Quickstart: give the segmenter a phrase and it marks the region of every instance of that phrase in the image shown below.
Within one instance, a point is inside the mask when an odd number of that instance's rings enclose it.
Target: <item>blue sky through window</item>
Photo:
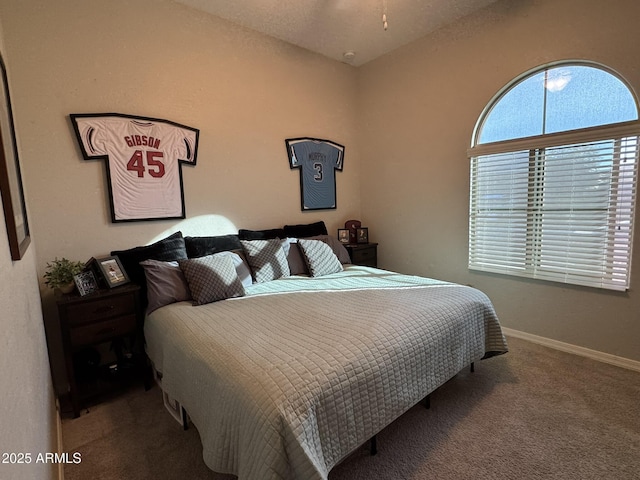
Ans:
[[[479,144],[501,141],[617,123],[639,119],[635,99],[627,86],[618,78],[605,70],[585,65],[562,65],[534,73],[519,81],[498,100],[487,114],[481,126],[478,139]]]

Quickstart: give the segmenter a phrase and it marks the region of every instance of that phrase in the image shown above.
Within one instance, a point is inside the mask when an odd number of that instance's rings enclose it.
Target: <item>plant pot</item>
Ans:
[[[64,294],[69,294],[74,291],[75,287],[75,282],[71,282],[67,284],[59,286],[60,291]]]

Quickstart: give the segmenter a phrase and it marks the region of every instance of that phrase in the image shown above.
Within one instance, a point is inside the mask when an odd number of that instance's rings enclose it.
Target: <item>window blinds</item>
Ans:
[[[616,290],[626,290],[629,286],[638,157],[638,137],[626,134],[592,141],[582,141],[565,145],[531,141],[527,149],[517,148],[507,152],[481,152],[471,157],[469,265],[471,269]],[[482,149],[471,149],[472,154]],[[514,143],[512,147],[524,147]]]

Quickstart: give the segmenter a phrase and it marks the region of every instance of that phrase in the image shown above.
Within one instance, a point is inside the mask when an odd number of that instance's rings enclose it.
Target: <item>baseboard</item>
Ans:
[[[503,327],[502,329],[505,335],[514,337],[529,341],[558,350],[582,356],[631,370],[640,372],[640,361],[637,361],[574,345],[512,329]]]

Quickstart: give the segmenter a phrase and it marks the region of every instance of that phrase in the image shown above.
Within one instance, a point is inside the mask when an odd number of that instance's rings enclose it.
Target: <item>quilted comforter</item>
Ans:
[[[343,272],[317,278],[291,277],[248,287],[247,296],[195,307],[186,301],[166,306],[150,314],[144,322],[148,356],[163,376],[163,390],[182,404],[201,435],[204,462],[214,471],[235,474],[242,480],[295,479],[306,480],[325,479],[334,465],[466,366],[481,358],[506,352],[507,346],[492,304],[482,292],[469,287],[359,266],[347,266]]]

